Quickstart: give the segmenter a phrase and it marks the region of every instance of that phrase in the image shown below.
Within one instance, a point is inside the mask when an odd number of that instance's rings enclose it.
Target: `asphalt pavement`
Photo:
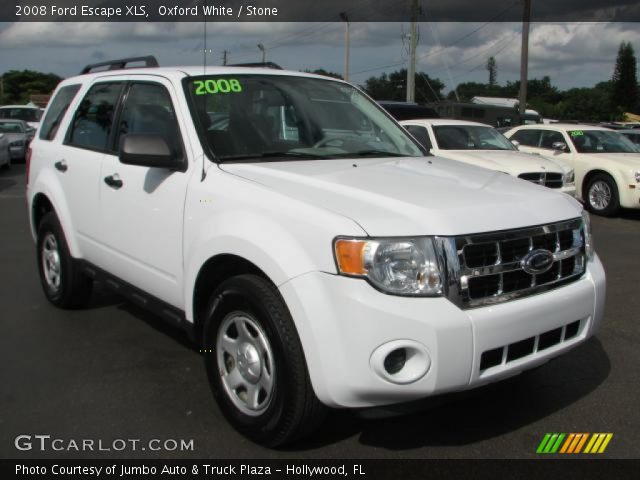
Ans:
[[[546,432],[610,432],[614,435],[603,456],[610,458],[640,458],[640,211],[629,211],[614,219],[593,217],[595,244],[607,271],[608,281],[606,317],[599,335],[569,353],[529,373],[473,391],[418,402],[407,407],[403,417],[375,418],[377,412],[334,411],[315,436],[281,451],[267,450],[241,437],[224,421],[210,393],[200,353],[181,332],[165,325],[162,320],[126,302],[99,285],[89,309],[63,312],[48,304],[41,291],[37,274],[34,244],[29,232],[24,191],[25,165],[15,165],[8,171],[0,171],[0,354],[0,457],[5,458],[236,458],[355,458],[536,458],[535,450]],[[105,446],[114,446],[117,439],[140,439],[137,450],[78,452],[69,444],[83,439],[102,440]],[[63,450],[17,450],[14,439],[21,435],[50,435]],[[155,451],[140,449],[151,439],[193,442],[193,450]]]

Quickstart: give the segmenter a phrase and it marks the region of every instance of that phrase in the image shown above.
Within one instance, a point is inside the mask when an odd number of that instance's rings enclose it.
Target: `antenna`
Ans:
[[[207,0],[204,0],[203,17],[204,17],[203,36],[203,75],[206,75],[207,57],[207,27],[206,6]],[[201,182],[206,178],[205,163],[205,156],[203,152],[202,159]],[[205,111],[206,109],[206,98],[203,96],[202,100],[205,104]]]

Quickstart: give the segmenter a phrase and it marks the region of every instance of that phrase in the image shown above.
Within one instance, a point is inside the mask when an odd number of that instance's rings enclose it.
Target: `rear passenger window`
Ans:
[[[53,140],[55,137],[61,122],[71,102],[72,102],[81,86],[76,84],[63,87],[58,91],[52,100],[48,110],[42,122],[39,134],[39,138],[43,140]]]
[[[81,102],[75,114],[69,134],[67,143],[76,146],[106,152],[111,130],[114,112],[122,87],[121,83],[102,83],[92,86]]]
[[[407,125],[405,128],[426,148],[431,149],[432,147],[427,130],[424,126],[411,125]]]
[[[509,139],[518,141],[521,145],[534,147],[538,147],[541,131],[539,130],[528,129],[524,129],[518,131]]]
[[[116,143],[118,150],[123,137],[127,134],[153,134],[160,135],[166,142],[175,158],[182,158],[182,148],[176,116],[169,94],[165,87],[159,84],[147,83],[135,83],[129,89],[121,115],[119,116]]]

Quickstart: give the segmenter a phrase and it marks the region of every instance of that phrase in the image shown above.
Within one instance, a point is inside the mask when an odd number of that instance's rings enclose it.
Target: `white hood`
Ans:
[[[537,154],[514,151],[484,150],[439,150],[438,155],[451,159],[467,163],[481,167],[504,172],[517,177],[523,173],[542,172],[565,173],[569,171],[570,167],[563,162],[555,161]]]
[[[263,185],[290,197],[350,218],[359,224],[371,236],[430,235],[457,235],[515,228],[560,221],[580,216],[581,205],[567,195],[527,182],[522,182],[502,173],[474,167],[436,157],[420,158],[346,159],[282,162],[221,164],[220,169]]]

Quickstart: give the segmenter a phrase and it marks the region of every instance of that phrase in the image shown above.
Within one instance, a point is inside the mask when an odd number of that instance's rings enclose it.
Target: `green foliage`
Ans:
[[[30,95],[35,94],[49,94],[53,91],[62,78],[52,73],[47,74],[40,72],[29,70],[24,70],[20,71],[12,70],[5,73],[2,78],[4,96],[0,99],[0,104],[25,104],[29,102]]]
[[[630,42],[622,42],[618,51],[612,82],[611,102],[617,107],[625,111],[635,111],[638,107],[639,96],[636,72],[636,60],[633,47]]]
[[[601,82],[592,88],[575,88],[565,91],[559,91],[557,87],[553,86],[549,75],[542,78],[529,80],[527,85],[528,97],[528,107],[536,110],[544,117],[566,120],[589,121],[609,121],[621,119],[622,109],[614,106],[611,102],[611,94],[613,87],[613,82]],[[459,84],[456,88],[461,101],[468,102],[475,96],[490,96],[512,98],[517,98],[519,94],[520,81],[509,82],[504,86],[497,85],[492,87],[487,84],[474,82],[467,82]],[[449,92],[448,100],[455,100],[454,92]]]
[[[388,74],[384,73],[378,77],[371,77],[365,81],[363,88],[370,96],[377,100],[387,100],[402,101],[406,100],[406,91],[407,69],[402,69]],[[430,78],[425,72],[417,72],[415,79],[415,98],[417,103],[428,103],[441,100],[443,97],[442,91],[446,85],[438,78]]]

